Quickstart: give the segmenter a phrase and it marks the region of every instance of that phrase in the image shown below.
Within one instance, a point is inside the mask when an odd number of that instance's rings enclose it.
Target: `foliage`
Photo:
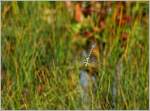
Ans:
[[[105,21],[99,21],[97,13],[84,18],[84,22],[77,22],[74,18],[74,6],[79,2],[73,2],[71,7],[66,6],[66,2],[3,2],[1,4],[1,51],[2,56],[1,71],[1,85],[2,83],[1,91],[2,109],[84,109],[84,106],[80,102],[80,94],[78,91],[78,86],[75,85],[79,83],[79,73],[81,58],[79,54],[84,48],[86,42],[86,38],[91,32],[98,42],[105,42],[105,49],[101,49],[103,53],[100,58],[100,63],[97,82],[98,86],[94,99],[91,99],[91,103],[89,109],[112,109],[112,94],[111,90],[113,81],[115,74],[115,68],[117,63],[122,57],[122,64],[120,81],[118,87],[118,95],[115,109],[148,109],[149,97],[148,90],[149,92],[148,83],[148,26],[149,22],[148,20],[149,6],[148,2],[125,2],[127,8],[125,9],[131,20],[122,25],[127,18],[119,20],[119,26],[114,18],[118,16],[116,10],[119,2],[113,2],[109,7],[108,2],[99,2],[99,6],[95,5],[98,3],[93,3],[93,7],[98,8],[106,5],[111,11],[107,16],[104,13]],[[70,71],[76,76],[70,81],[68,75]],[[87,1],[80,4],[86,5]],[[122,45],[124,46],[124,40],[126,45],[123,49]],[[99,30],[94,32],[95,29]],[[102,14],[100,14],[101,18]]]

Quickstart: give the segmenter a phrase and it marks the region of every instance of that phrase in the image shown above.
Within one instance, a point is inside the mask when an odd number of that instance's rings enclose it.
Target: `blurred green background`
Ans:
[[[89,17],[92,23],[86,22],[84,23],[76,22],[74,18],[75,6],[78,2],[73,2],[68,7],[66,2],[6,2],[2,1],[1,4],[1,105],[2,109],[84,109],[81,103],[79,102],[80,94],[76,89],[70,89],[69,85],[70,85],[68,78],[68,71],[73,69],[72,73],[76,75],[74,81],[80,82],[79,81],[80,57],[79,52],[83,50],[84,42],[82,35],[79,33],[86,27],[98,27],[97,22],[97,15],[92,14]],[[106,7],[110,8],[110,13],[105,18],[105,27],[102,32],[94,33],[94,35],[97,39],[105,42],[105,50],[104,48],[105,56],[100,57],[101,64],[99,68],[97,85],[98,83],[97,93],[89,108],[90,109],[112,109],[112,94],[111,89],[113,81],[113,77],[115,76],[115,69],[116,63],[119,59],[120,50],[119,43],[117,38],[121,36],[122,32],[127,32],[128,37],[125,49],[123,56],[120,81],[119,80],[118,96],[118,100],[116,103],[115,109],[148,109],[149,104],[148,71],[148,45],[149,37],[148,39],[149,19],[149,2],[125,2],[126,9],[124,9],[131,19],[129,24],[122,26],[118,25],[113,21],[113,17],[117,16],[115,12],[120,3],[112,1],[110,6],[108,2],[94,2],[92,6],[96,9],[96,4],[100,4],[101,10]],[[115,30],[112,35],[111,29]],[[114,41],[110,38],[114,36]],[[84,1],[82,4],[86,4]]]

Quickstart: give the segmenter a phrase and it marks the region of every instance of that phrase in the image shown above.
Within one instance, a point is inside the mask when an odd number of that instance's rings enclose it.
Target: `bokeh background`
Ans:
[[[1,4],[1,108],[4,109],[86,109],[148,109],[149,105],[148,70],[148,51],[149,37],[148,33],[149,25],[149,2],[105,2],[59,2],[6,2],[2,1]],[[99,61],[97,66],[98,74],[97,72],[96,82],[97,86],[96,93],[90,100],[90,103],[85,107],[81,102],[80,97],[80,93],[77,87],[80,86],[80,78],[79,73],[82,68],[80,64],[84,58],[82,58],[80,53],[85,50],[90,50],[86,46],[88,40],[95,40],[98,44],[97,57]],[[121,63],[117,64],[121,59]],[[115,94],[113,88],[117,92]]]

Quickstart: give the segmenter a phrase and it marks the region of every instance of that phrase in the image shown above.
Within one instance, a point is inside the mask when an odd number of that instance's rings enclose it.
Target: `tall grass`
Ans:
[[[1,4],[1,48],[2,53],[1,76],[1,85],[2,83],[1,91],[2,109],[83,109],[84,107],[80,101],[79,82],[80,55],[77,55],[80,50],[82,50],[82,46],[79,46],[79,51],[75,50],[76,45],[73,40],[75,34],[71,27],[74,27],[71,14],[67,8],[64,2],[3,2]],[[106,43],[104,54],[100,59],[101,64],[99,68],[98,79],[97,83],[98,87],[95,97],[91,98],[91,103],[89,109],[112,109],[113,107],[112,103],[113,97],[112,90],[113,84],[116,74],[116,65],[120,59],[120,53],[122,53],[121,66],[119,69],[120,78],[117,84],[117,94],[115,98],[115,109],[148,109],[149,98],[148,77],[148,23],[148,2],[134,2],[133,8],[128,7],[128,13],[133,17],[131,26],[121,27],[115,25],[113,19],[115,15],[116,2],[114,2],[112,9],[113,13],[106,18],[106,27],[102,35],[97,35],[99,39],[103,39]],[[120,47],[120,43],[118,39],[122,31],[128,32],[129,34],[127,42],[127,46],[123,52]],[[110,39],[111,35],[110,31],[110,27],[115,29],[116,33],[114,42]],[[68,73],[70,70],[74,77],[72,81],[69,80]],[[78,44],[82,43],[79,39]],[[145,12],[145,16],[141,15]],[[75,85],[73,88],[72,84]]]

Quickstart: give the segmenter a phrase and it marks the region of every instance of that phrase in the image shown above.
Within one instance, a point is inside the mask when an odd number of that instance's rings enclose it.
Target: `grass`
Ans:
[[[78,33],[81,29],[83,27],[97,26],[97,20],[95,16],[95,22],[93,23],[86,22],[82,24],[78,23],[73,20],[74,17],[71,11],[66,6],[64,2],[2,2],[1,3],[1,108],[4,109],[85,109],[81,102],[79,89],[76,86],[79,82],[80,63],[82,58],[80,57],[79,52],[83,49],[85,40]],[[122,64],[118,70],[120,75],[119,79],[117,82],[117,92],[114,109],[148,109],[149,104],[148,71],[148,33],[149,23],[148,19],[149,7],[149,2],[133,2],[133,6],[129,6],[126,10],[132,19],[131,25],[120,26],[115,24],[114,19],[116,16],[117,2],[113,2],[112,11],[105,19],[106,23],[105,28],[101,33],[96,33],[95,37],[105,42],[105,48],[103,51],[104,55],[101,55],[100,60],[100,64],[98,70],[97,82],[98,88],[95,96],[91,98],[91,102],[88,106],[88,109],[113,109],[112,100],[113,102],[113,96],[112,89],[114,81],[116,81],[116,65],[120,59]],[[125,50],[120,47],[121,44],[119,38],[123,32],[128,32]],[[74,76],[71,81],[68,77],[68,73],[72,73]],[[114,34],[111,33],[111,29],[114,29]]]

